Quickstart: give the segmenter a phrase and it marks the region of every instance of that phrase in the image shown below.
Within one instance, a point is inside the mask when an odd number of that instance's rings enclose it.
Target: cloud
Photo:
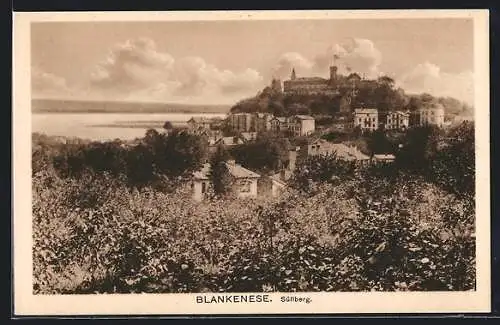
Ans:
[[[129,40],[122,44],[118,44],[111,49],[106,59],[97,66],[91,75],[91,86],[95,91],[111,93],[116,96],[123,95],[132,100],[134,97],[152,100],[172,100],[193,99],[200,96],[220,97],[222,100],[237,96],[253,94],[263,85],[263,78],[257,70],[249,69],[238,72],[227,70],[222,70],[213,65],[208,63],[202,57],[185,57],[178,59],[167,53],[158,50],[153,40],[142,39]]]
[[[65,79],[61,77],[54,74],[45,72],[40,70],[34,67],[31,72],[31,79],[32,97],[55,97],[66,96],[72,92]]]
[[[281,55],[274,67],[273,72],[273,77],[284,78],[289,78],[292,68],[295,68],[297,75],[304,76],[318,75],[327,76],[329,72],[329,68],[333,63],[334,55],[336,58],[335,63],[338,67],[339,73],[346,74],[356,71],[357,73],[362,74],[369,78],[379,77],[380,73],[379,67],[382,60],[382,54],[371,40],[366,39],[352,38],[341,43],[337,43],[325,49],[325,51],[316,55],[311,59],[306,58],[302,54],[295,52],[288,52]]]
[[[310,74],[313,67],[314,63],[296,52],[288,52],[281,55],[278,61],[273,69],[273,77],[284,79],[285,78],[289,78],[291,73],[292,69],[294,69],[298,75],[306,75]]]
[[[437,96],[450,96],[473,105],[474,99],[474,84],[472,71],[465,71],[458,73],[449,73],[441,71],[440,67],[430,62],[426,62],[418,65],[400,78],[398,84],[409,93],[421,93],[425,92]]]
[[[328,71],[328,68],[332,63],[334,56],[336,57],[335,64],[339,67],[339,72],[344,74],[356,71],[359,74],[364,74],[369,78],[378,77],[380,74],[379,67],[382,61],[382,54],[371,40],[367,39],[351,38],[344,42],[331,46],[323,53],[318,54],[314,60],[314,67],[316,71]]]

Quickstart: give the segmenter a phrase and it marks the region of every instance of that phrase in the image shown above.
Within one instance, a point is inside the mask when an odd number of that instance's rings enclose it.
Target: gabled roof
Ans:
[[[239,165],[234,163],[226,162],[226,166],[230,174],[234,177],[238,179],[247,178],[260,178],[260,175]],[[200,170],[193,173],[194,178],[200,180],[206,180],[210,179],[210,173],[211,167],[210,163],[205,163]]]
[[[313,120],[315,119],[311,116],[307,115],[295,115],[296,118],[303,120]]]
[[[241,135],[244,140],[248,141],[256,139],[257,136],[257,132],[242,132]]]
[[[318,139],[310,144],[319,144],[320,146],[319,151],[317,151],[317,154],[330,154],[335,153],[338,158],[349,161],[358,160],[368,160],[369,156],[365,155],[358,149],[354,146],[348,146],[342,143],[332,143],[327,141],[323,139]]]
[[[357,108],[359,109],[355,109],[355,113],[363,114],[367,114],[367,113],[371,114],[378,113],[378,111],[377,109],[369,108]]]
[[[274,117],[273,119],[283,123],[286,122],[287,122],[287,118],[285,117]]]
[[[231,145],[242,144],[243,142],[240,137],[235,136],[233,137],[223,137],[219,139],[218,139],[216,143],[221,143],[225,145]]]
[[[392,154],[374,154],[374,158],[377,160],[394,160],[395,158],[396,157]]]
[[[203,117],[193,117],[186,122],[190,123],[188,122],[201,123],[209,123],[211,122],[210,119]]]

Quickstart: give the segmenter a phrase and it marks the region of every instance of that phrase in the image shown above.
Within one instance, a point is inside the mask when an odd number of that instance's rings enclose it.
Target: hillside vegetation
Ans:
[[[149,132],[140,146],[129,148],[110,142],[99,147],[95,144],[81,144],[71,149],[42,137],[35,137],[33,149],[33,242],[34,278],[33,289],[35,294],[69,293],[196,292],[296,291],[354,291],[473,290],[475,286],[474,126],[466,123],[448,132],[445,143],[437,142],[431,129],[417,131],[404,141],[408,149],[399,153],[395,165],[355,169],[332,157],[314,157],[301,163],[287,191],[281,197],[238,200],[213,199],[199,203],[193,202],[189,187],[174,182],[196,168],[200,160],[199,151],[183,147],[178,134],[171,139]],[[134,172],[143,170],[156,176],[152,179],[141,178],[135,183]],[[178,164],[163,164],[166,153],[182,158]],[[198,141],[192,138],[190,147],[197,148]],[[128,152],[133,152],[134,160],[126,159]],[[157,186],[159,182],[170,186]]]
[[[413,111],[419,108],[443,106],[447,119],[451,119],[455,116],[473,117],[473,108],[469,105],[451,97],[436,97],[429,94],[408,94],[402,89],[395,86],[394,80],[388,77],[381,77],[376,80],[364,80],[362,86],[357,88],[356,96],[352,96],[352,86],[339,87],[339,95],[284,94],[269,87],[265,88],[255,96],[242,100],[231,107],[231,112],[269,112],[279,116],[285,116],[297,114],[326,115],[332,115],[342,112],[346,112],[358,107],[371,107],[376,108],[383,112],[397,110],[408,110]]]

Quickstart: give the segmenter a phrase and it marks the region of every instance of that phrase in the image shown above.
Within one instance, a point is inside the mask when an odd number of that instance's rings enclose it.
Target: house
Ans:
[[[257,132],[242,132],[241,135],[241,139],[242,137],[244,141],[247,142],[255,141],[257,138]]]
[[[187,125],[188,125],[190,129],[210,129],[212,121],[210,119],[203,117],[193,117],[187,121]]]
[[[284,131],[284,130],[288,130],[288,118],[284,117],[273,117],[275,118],[271,119],[271,130],[275,132]]]
[[[390,163],[394,162],[395,158],[396,157],[392,154],[374,154],[373,157],[374,162],[383,163]]]
[[[253,129],[257,132],[261,132],[270,131],[271,129],[271,120],[272,120],[274,116],[272,114],[268,113],[255,113],[253,119]]]
[[[403,130],[408,128],[409,124],[410,114],[405,112],[399,111],[395,111],[387,113],[386,118],[385,129],[390,130]]]
[[[253,115],[249,113],[231,113],[227,118],[227,122],[230,128],[235,131],[242,132],[246,132],[253,131],[254,126],[253,119]]]
[[[237,197],[242,198],[250,198],[257,197],[258,191],[258,181],[261,177],[260,175],[241,166],[236,164],[234,160],[230,160],[225,163],[229,172],[234,179],[234,190]],[[191,184],[193,199],[197,201],[202,201],[205,197],[212,185],[210,177],[210,173],[211,167],[210,163],[205,163],[201,169],[193,173],[193,179]]]
[[[217,140],[214,144],[216,146],[220,144],[230,147],[233,146],[243,144],[245,143],[245,140],[238,136],[233,136],[229,137],[222,137]]]
[[[419,125],[421,126],[430,125],[434,125],[440,127],[444,126],[444,110],[442,106],[433,106],[435,107],[426,108],[422,108],[416,111],[419,117]]]
[[[330,155],[334,154],[340,159],[346,161],[353,161],[359,164],[363,165],[369,163],[370,157],[362,152],[353,145],[347,145],[343,143],[332,143],[323,139],[318,139],[308,144],[307,143],[306,152],[308,156],[323,155]]]
[[[287,186],[285,182],[274,175],[269,176],[262,176],[258,181],[258,196],[263,197],[276,197],[283,193],[283,192]]]
[[[314,133],[315,129],[315,120],[313,117],[306,115],[294,115],[289,121],[288,125],[288,129],[296,136],[305,136]]]
[[[360,127],[363,131],[367,130],[372,131],[378,129],[378,109],[373,109],[363,108],[361,109],[355,109],[354,114],[354,127]]]

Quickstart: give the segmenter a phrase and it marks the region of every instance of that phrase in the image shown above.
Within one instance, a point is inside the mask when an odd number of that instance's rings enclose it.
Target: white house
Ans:
[[[340,159],[346,161],[354,161],[359,164],[366,164],[370,162],[370,157],[361,152],[359,149],[352,145],[347,145],[343,143],[332,143],[323,139],[317,139],[307,145],[307,156],[324,155],[329,155],[334,154]]]
[[[252,197],[257,197],[258,192],[257,181],[262,176],[241,166],[235,163],[233,159],[225,162],[229,172],[235,179],[234,189],[237,197],[243,198]],[[193,174],[193,179],[191,184],[193,192],[193,199],[197,201],[202,201],[209,189],[212,185],[210,177],[210,172],[211,168],[210,163],[205,163],[201,169]]]
[[[400,111],[392,111],[394,112],[389,112],[386,117],[385,129],[390,130],[398,130],[407,129],[409,126],[409,117],[410,117],[409,113],[404,112]]]
[[[444,109],[439,106],[435,106],[437,107],[425,108],[419,109],[418,112],[420,122],[419,125],[421,126],[430,125],[434,125],[440,127],[444,126]]]
[[[361,109],[355,109],[354,116],[354,127],[358,127],[358,126],[363,130],[368,130],[372,131],[377,129],[378,127],[378,110],[376,109],[372,109],[365,108]]]
[[[288,126],[289,130],[296,136],[303,136],[312,134],[315,130],[315,120],[313,117],[306,115],[294,115],[290,120]]]

